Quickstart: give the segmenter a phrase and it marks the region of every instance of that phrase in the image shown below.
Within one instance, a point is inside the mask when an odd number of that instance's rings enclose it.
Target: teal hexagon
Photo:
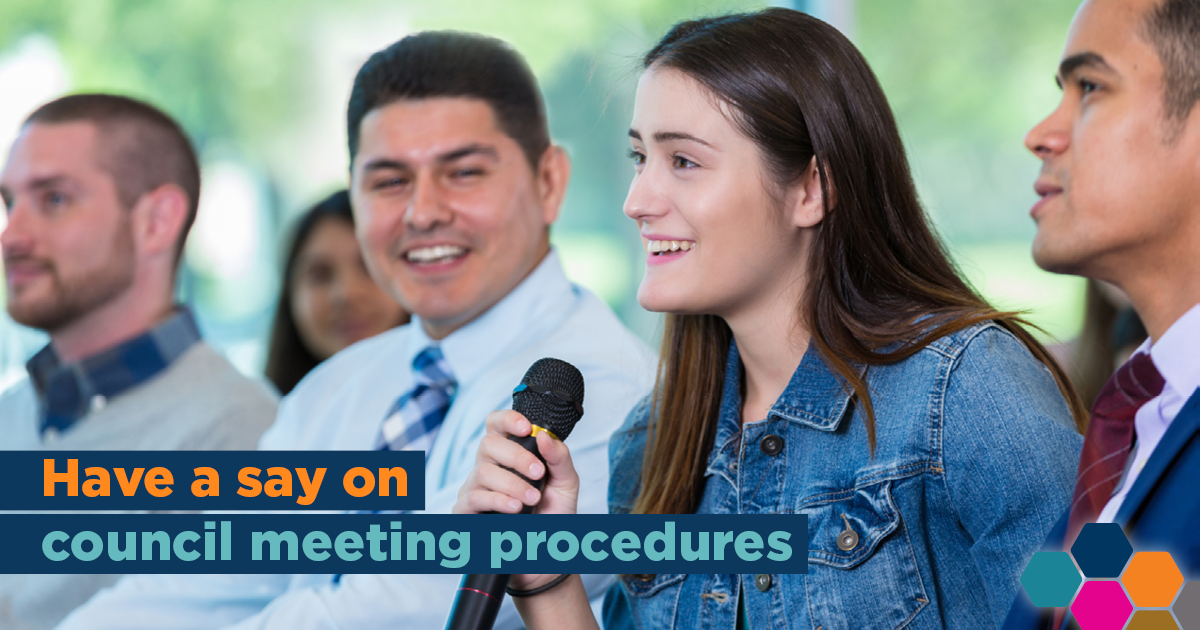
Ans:
[[[1036,552],[1030,561],[1020,579],[1021,584],[1035,606],[1042,607],[1064,607],[1069,606],[1082,581],[1082,577],[1075,565],[1069,553],[1065,552]]]

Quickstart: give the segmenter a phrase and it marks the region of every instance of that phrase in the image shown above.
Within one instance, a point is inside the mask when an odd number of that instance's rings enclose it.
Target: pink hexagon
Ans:
[[[1121,630],[1125,625],[1132,612],[1133,607],[1119,582],[1110,580],[1090,580],[1085,582],[1076,597],[1071,607],[1072,612],[1082,630]]]

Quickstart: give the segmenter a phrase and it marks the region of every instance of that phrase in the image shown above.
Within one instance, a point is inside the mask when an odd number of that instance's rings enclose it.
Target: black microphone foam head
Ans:
[[[522,414],[534,424],[546,428],[561,440],[565,440],[583,415],[584,381],[581,373],[576,367],[562,360],[551,358],[543,358],[534,363],[528,370],[513,395],[513,409]]]

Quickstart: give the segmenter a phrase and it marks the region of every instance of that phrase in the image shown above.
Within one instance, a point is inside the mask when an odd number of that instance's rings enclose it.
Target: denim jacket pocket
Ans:
[[[809,572],[805,580],[808,603],[814,626],[824,630],[877,628],[884,629],[904,628],[929,603],[903,520],[891,495],[892,480],[811,497],[802,501],[798,511],[809,516]]]
[[[669,587],[681,583],[687,576],[687,574],[660,574],[653,576],[650,580],[630,579],[624,580],[631,596],[637,598],[641,598],[654,596],[662,590]]]
[[[630,608],[637,628],[648,628],[664,629],[673,627],[679,598],[687,574],[657,574],[647,581],[633,578],[619,580],[622,588],[630,599]]]

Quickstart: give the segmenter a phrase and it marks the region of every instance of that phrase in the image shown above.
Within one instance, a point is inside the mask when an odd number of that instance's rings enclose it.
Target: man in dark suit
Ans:
[[[1085,0],[1073,21],[1057,76],[1064,95],[1057,109],[1028,133],[1025,143],[1044,163],[1034,188],[1041,198],[1030,212],[1039,228],[1033,246],[1034,259],[1043,269],[1108,281],[1126,291],[1151,337],[1114,376],[1096,400],[1087,432],[1072,507],[1046,545],[1046,550],[1067,550],[1085,522],[1115,522],[1122,526],[1137,551],[1169,551],[1187,579],[1200,579],[1200,491],[1200,258],[1200,41],[1200,0]],[[1057,627],[1062,618],[1034,608],[1022,592],[1008,618],[1005,628]]]

